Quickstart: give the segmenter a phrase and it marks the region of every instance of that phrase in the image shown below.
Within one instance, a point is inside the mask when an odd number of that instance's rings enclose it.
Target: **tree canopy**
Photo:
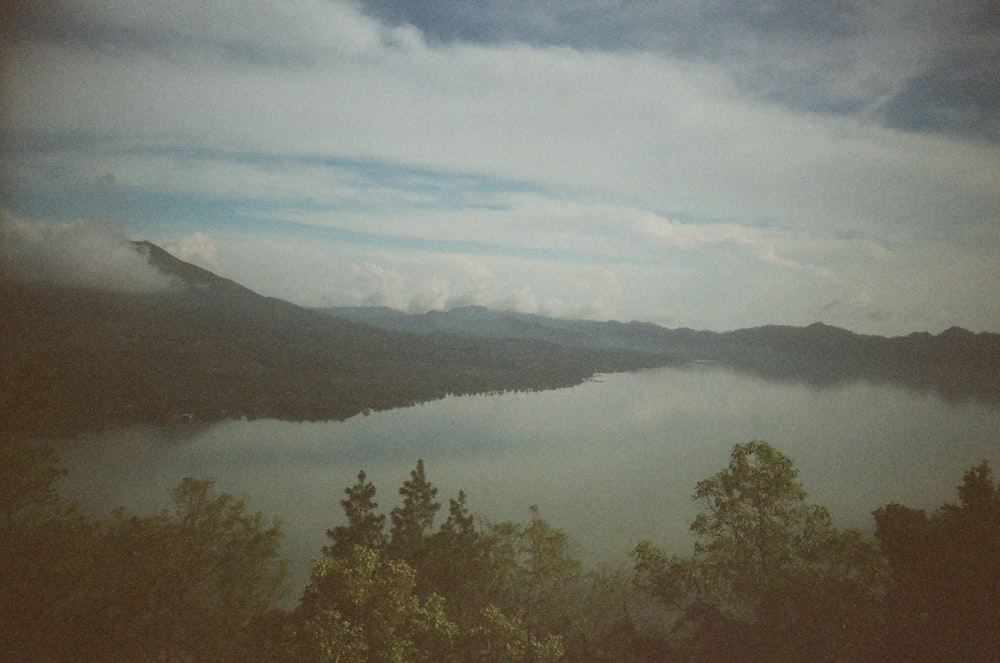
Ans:
[[[373,500],[377,489],[371,482],[367,482],[365,473],[362,469],[358,475],[357,483],[345,489],[347,498],[340,502],[347,518],[347,524],[337,526],[327,531],[327,536],[332,540],[332,544],[324,548],[324,553],[331,556],[350,554],[356,545],[378,548],[385,542],[384,528],[385,516],[377,512],[378,503]]]
[[[437,512],[441,506],[439,502],[434,501],[438,490],[426,480],[423,460],[419,459],[415,468],[410,475],[410,479],[404,482],[398,493],[404,498],[401,506],[393,509],[390,514],[391,523],[389,545],[396,555],[404,559],[414,560],[422,555],[426,538],[430,533]]]
[[[910,661],[960,660],[967,661],[1000,661],[1000,489],[994,484],[990,465],[984,461],[967,471],[957,489],[959,504],[944,504],[932,513],[892,503],[875,511],[876,535],[892,569],[892,581],[886,603],[888,626],[882,652]]]
[[[281,534],[279,524],[249,510],[245,501],[216,491],[213,482],[185,478],[172,493],[174,508],[146,516],[128,515],[120,508],[104,521],[89,521],[58,495],[53,482],[62,475],[55,453],[45,448],[16,445],[3,448],[3,473],[12,472],[16,478],[1,485],[5,521],[0,542],[0,661],[242,660],[242,647],[252,624],[274,606],[282,591],[286,563],[278,557]]]
[[[809,503],[791,460],[762,440],[734,446],[728,468],[697,483],[693,497],[704,508],[690,527],[697,538],[692,557],[669,557],[647,542],[639,545],[633,553],[638,579],[651,593],[679,612],[677,628],[689,635],[690,656],[712,660],[802,660],[833,653],[850,660],[858,657],[869,637],[867,616],[874,612],[885,571],[876,547],[856,531],[837,531],[825,508]]]
[[[217,491],[212,480],[185,479],[173,490],[171,507],[143,516],[116,510],[103,520],[89,520],[57,493],[56,482],[63,474],[53,452],[40,446],[0,446],[0,650],[1,661],[207,661],[370,662],[470,661],[622,663],[645,661],[992,661],[1000,659],[1000,497],[988,462],[969,468],[957,490],[958,501],[930,512],[892,503],[875,511],[876,538],[835,527],[826,508],[810,503],[792,460],[764,441],[735,445],[726,468],[696,483],[692,498],[701,508],[690,528],[695,540],[690,555],[670,555],[647,541],[634,548],[631,567],[585,572],[567,536],[531,507],[527,521],[490,522],[472,514],[465,491],[448,500],[448,518],[434,531],[438,501],[421,459],[399,490],[403,502],[391,511],[393,530],[386,536],[373,485],[362,470],[341,501],[345,521],[327,531],[332,543],[314,560],[311,579],[293,610],[276,608],[284,575],[278,522],[248,508],[246,501]]]

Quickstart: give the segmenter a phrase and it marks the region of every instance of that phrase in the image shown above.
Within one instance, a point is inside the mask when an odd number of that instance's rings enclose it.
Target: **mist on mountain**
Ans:
[[[0,209],[0,279],[24,283],[44,283],[125,293],[146,293],[163,291],[175,286],[175,279],[165,274],[150,263],[146,251],[132,243],[119,224],[110,220],[90,220],[61,224],[42,224],[26,222]]]

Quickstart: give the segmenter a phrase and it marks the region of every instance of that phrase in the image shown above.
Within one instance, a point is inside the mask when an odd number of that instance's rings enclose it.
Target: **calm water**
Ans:
[[[931,394],[860,383],[828,389],[766,381],[708,366],[608,375],[575,388],[536,393],[462,397],[331,423],[288,423],[267,420],[170,429],[136,428],[64,442],[57,445],[70,474],[62,488],[97,516],[120,504],[141,513],[168,504],[170,490],[183,476],[215,477],[221,490],[245,497],[253,509],[280,516],[285,530],[284,554],[292,561],[293,599],[308,575],[308,560],[324,546],[326,529],[341,521],[340,498],[362,468],[376,485],[380,506],[386,513],[398,503],[398,489],[420,457],[446,511],[447,499],[465,489],[472,512],[491,520],[527,519],[529,505],[538,505],[544,518],[569,533],[578,555],[590,563],[624,563],[628,552],[644,538],[681,554],[692,548],[687,529],[697,509],[690,499],[695,482],[724,468],[733,444],[763,438],[793,458],[812,501],[828,506],[839,525],[873,528],[870,511],[890,501],[930,508],[955,499],[955,487],[968,467],[984,459],[1000,469],[1000,411],[972,403],[950,404]]]

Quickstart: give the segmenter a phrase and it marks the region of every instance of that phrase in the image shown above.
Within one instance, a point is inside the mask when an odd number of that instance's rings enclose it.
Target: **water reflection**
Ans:
[[[296,586],[305,583],[309,559],[325,544],[325,530],[340,521],[343,492],[362,467],[379,490],[377,500],[386,512],[398,503],[397,489],[421,457],[443,503],[464,488],[473,512],[490,520],[526,519],[529,505],[539,505],[542,515],[569,533],[579,555],[589,562],[621,562],[639,540],[648,539],[677,553],[691,550],[687,528],[696,511],[689,498],[695,482],[723,468],[734,443],[764,438],[794,459],[812,500],[829,507],[838,525],[871,528],[870,511],[891,500],[929,508],[951,499],[965,469],[985,458],[1000,467],[1000,411],[975,403],[949,404],[934,396],[882,385],[856,384],[822,388],[757,379],[709,365],[610,375],[574,388],[547,392],[449,398],[424,405],[329,423],[242,421],[164,429],[140,427],[59,443],[65,467],[71,470],[63,488],[96,515],[120,504],[141,512],[166,504],[170,490],[183,476],[214,477],[220,490],[247,497],[252,508],[281,516]]]

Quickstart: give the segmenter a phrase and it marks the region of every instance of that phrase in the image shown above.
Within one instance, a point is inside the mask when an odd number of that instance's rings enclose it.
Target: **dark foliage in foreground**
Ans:
[[[881,653],[884,660],[913,661],[1000,661],[1000,489],[994,485],[989,465],[984,462],[968,470],[958,491],[959,504],[945,504],[930,514],[898,504],[890,504],[875,511],[876,535],[894,572],[886,603],[887,628]]]
[[[276,610],[285,564],[278,557],[279,527],[235,498],[215,491],[211,482],[186,479],[174,490],[174,509],[137,517],[118,510],[102,523],[85,519],[53,489],[62,473],[51,450],[7,441],[0,447],[0,660],[19,661],[561,661],[996,661],[1000,652],[1000,495],[985,462],[968,470],[958,491],[959,504],[947,504],[930,514],[893,503],[875,511],[878,544],[855,531],[837,531],[824,508],[808,503],[791,460],[762,441],[735,446],[727,468],[697,484],[694,496],[705,508],[690,527],[698,539],[692,557],[669,556],[647,542],[635,548],[632,567],[587,573],[570,553],[567,538],[532,509],[527,522],[478,522],[469,512],[464,491],[448,501],[448,515],[435,531],[433,524],[441,505],[420,461],[400,490],[402,504],[390,512],[390,530],[375,501],[376,490],[362,471],[341,502],[347,518],[327,532],[331,542],[313,565],[312,579],[294,610]]]
[[[0,565],[0,659],[8,661],[238,661],[252,626],[280,595],[286,563],[278,557],[280,527],[249,511],[244,501],[215,491],[212,482],[186,479],[173,491],[174,508],[143,517],[116,511],[105,522],[93,522],[80,515],[53,490],[52,481],[59,475],[52,453],[4,441],[0,446]]]

